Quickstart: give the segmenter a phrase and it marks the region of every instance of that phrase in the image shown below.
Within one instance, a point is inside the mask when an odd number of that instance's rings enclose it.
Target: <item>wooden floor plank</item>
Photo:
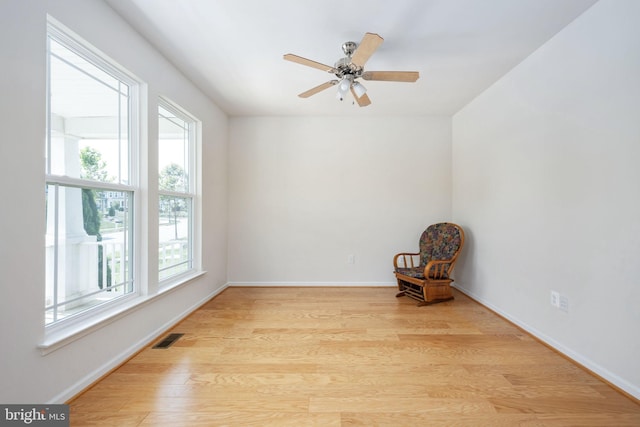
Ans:
[[[279,427],[303,427],[307,426],[326,427],[341,427],[340,413],[317,414],[301,413],[294,414],[271,411],[256,412],[252,411],[219,411],[209,412],[203,411],[192,414],[185,414],[165,412],[155,412],[146,417],[140,426],[159,427],[187,427],[234,426]]]
[[[640,405],[493,313],[456,291],[454,301],[418,308],[413,300],[395,297],[395,288],[289,288],[231,288],[215,297],[168,332],[185,334],[167,350],[148,347],[70,402],[72,426],[396,426],[407,425],[450,426],[640,426]]]

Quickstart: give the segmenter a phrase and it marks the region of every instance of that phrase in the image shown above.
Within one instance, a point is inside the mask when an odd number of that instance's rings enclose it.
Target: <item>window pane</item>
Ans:
[[[193,237],[194,215],[193,211],[194,183],[190,181],[194,172],[192,163],[195,147],[195,120],[178,108],[162,100],[158,110],[159,136],[158,140],[159,156],[159,278],[160,283],[171,277],[193,269]],[[175,195],[180,192],[185,195]]]
[[[131,222],[132,192],[107,191],[94,188],[76,188],[53,184],[48,184],[46,188],[47,204],[46,251],[46,325],[123,296],[133,292],[131,247],[132,229]]]
[[[159,279],[163,280],[174,275],[187,271],[193,268],[193,260],[191,240],[192,229],[192,199],[188,197],[179,197],[165,196],[161,195],[159,205]]]
[[[132,142],[130,128],[137,126],[136,116],[130,114],[136,96],[138,83],[131,79],[107,59],[86,48],[50,23],[48,29],[48,90],[47,105],[48,111],[46,179],[46,264],[45,321],[48,325],[134,293],[133,256],[134,250],[132,214],[135,182],[130,182]]]
[[[172,113],[163,107],[159,107],[159,186],[160,190],[183,192],[189,192],[189,170],[190,126],[188,122]]]
[[[113,88],[117,88],[119,82],[118,79],[112,76],[84,58],[60,43],[51,37],[50,42],[50,51],[52,55],[52,58],[57,58],[71,65],[79,70],[84,72],[88,75],[92,76],[97,80]]]
[[[98,181],[129,184],[129,87],[125,84],[52,39],[50,43],[51,48],[50,63],[50,121],[49,174],[61,175]],[[89,166],[84,169],[78,168],[81,165]]]

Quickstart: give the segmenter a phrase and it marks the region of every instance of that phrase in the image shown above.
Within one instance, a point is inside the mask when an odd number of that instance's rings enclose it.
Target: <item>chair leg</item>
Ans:
[[[454,298],[450,288],[449,284],[441,285],[435,285],[429,286],[429,283],[422,287],[423,293],[424,302],[419,305],[430,305],[442,302],[453,300]]]
[[[404,286],[402,280],[399,278],[397,278],[397,283],[399,292],[400,291],[404,291]]]
[[[404,286],[402,282],[398,277],[397,279],[398,289],[400,292],[396,294],[396,298],[400,297],[405,295]]]

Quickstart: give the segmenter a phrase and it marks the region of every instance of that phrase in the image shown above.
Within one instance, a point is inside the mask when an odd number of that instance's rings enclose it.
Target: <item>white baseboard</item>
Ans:
[[[143,338],[130,346],[123,351],[116,357],[112,359],[53,398],[49,403],[55,403],[66,402],[79,394],[101,378],[120,365],[125,362],[139,351],[150,344],[166,331],[171,328],[196,310],[212,298],[219,294],[230,285],[227,283],[204,297],[183,311],[178,315],[168,320],[158,327],[149,333]]]
[[[458,290],[517,326],[562,354],[576,363],[637,399],[640,399],[640,387],[630,383],[624,379],[618,376],[584,356],[574,351],[547,335],[503,311],[483,298],[464,288],[459,285],[455,284],[453,286]]]

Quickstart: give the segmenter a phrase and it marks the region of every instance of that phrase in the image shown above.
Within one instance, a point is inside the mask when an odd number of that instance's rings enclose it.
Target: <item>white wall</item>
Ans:
[[[632,0],[602,0],[453,117],[453,219],[467,229],[467,247],[455,272],[458,286],[628,392],[640,398],[640,333],[640,190],[640,24],[640,2]],[[558,291],[569,298],[568,314],[550,306],[550,290]]]
[[[2,133],[0,142],[2,219],[0,223],[0,329],[0,403],[39,403],[64,401],[112,368],[177,319],[221,289],[226,284],[226,199],[227,117],[100,0],[28,0],[3,0],[0,4],[0,71],[0,117]],[[48,13],[147,83],[150,112],[156,111],[155,100],[159,94],[169,97],[203,121],[202,161],[204,165],[202,197],[203,231],[203,267],[208,274],[180,288],[156,299],[124,317],[45,356],[36,348],[43,339],[45,201],[44,194],[46,13]],[[145,224],[150,241],[157,240],[156,219]],[[153,140],[157,119],[150,113],[148,137]],[[148,154],[153,157],[155,150],[152,145]],[[152,160],[148,168],[157,168]]]
[[[451,212],[451,166],[450,117],[349,117],[254,117],[230,119],[229,194],[229,281],[233,283],[308,284],[393,284],[392,257],[397,252],[417,249],[419,234],[431,223],[449,219]],[[348,264],[349,254],[355,255],[355,264]]]

